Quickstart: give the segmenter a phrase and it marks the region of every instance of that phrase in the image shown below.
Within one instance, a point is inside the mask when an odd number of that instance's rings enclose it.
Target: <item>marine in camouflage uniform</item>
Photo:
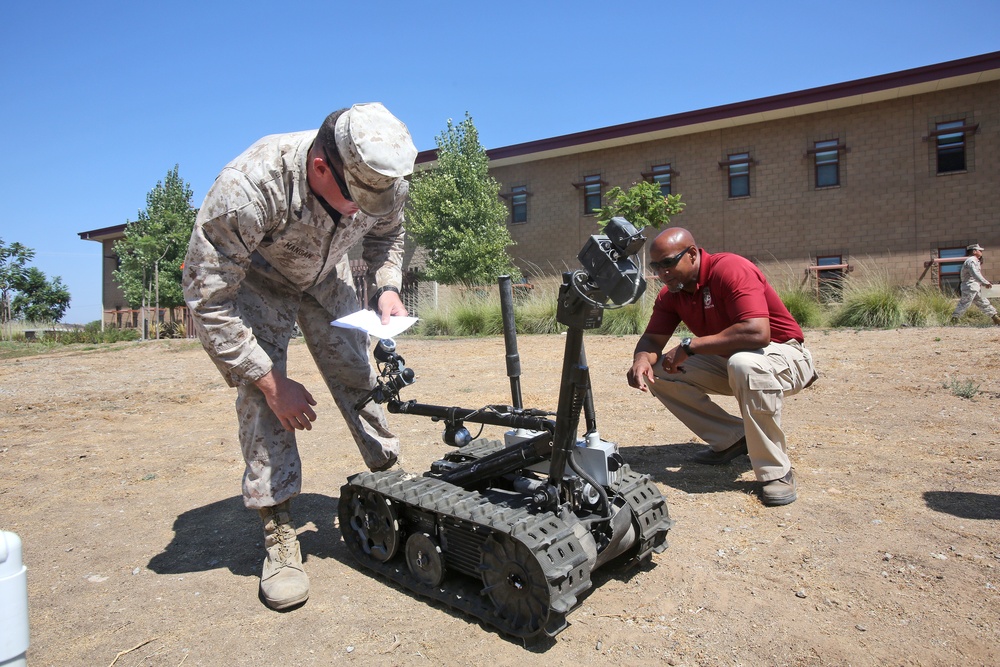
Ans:
[[[296,320],[309,349],[370,470],[392,466],[399,453],[399,439],[389,430],[382,407],[371,402],[359,412],[353,406],[375,386],[375,375],[368,358],[366,332],[330,326],[331,321],[358,309],[347,252],[360,241],[369,271],[367,279],[383,317],[406,313],[397,293],[402,281],[403,212],[416,151],[406,127],[379,104],[364,104],[329,115],[320,130],[265,136],[224,168],[209,191],[196,219],[183,269],[184,292],[200,341],[230,386],[236,387],[239,436],[245,462],[243,496],[246,507],[259,510],[264,521],[269,555],[262,578],[262,592],[270,607],[283,608],[306,601],[308,589],[289,516],[288,501],[300,493],[302,477],[294,430],[311,428],[314,400],[304,387],[286,377],[287,349]],[[275,574],[290,581],[293,590],[265,583]]]
[[[992,319],[995,324],[1000,325],[1000,318],[996,309],[981,292],[982,287],[992,287],[992,283],[985,278],[981,271],[981,260],[984,248],[978,244],[972,244],[967,247],[966,252],[968,256],[962,266],[960,274],[960,299],[952,315],[952,321],[956,322],[973,303]]]

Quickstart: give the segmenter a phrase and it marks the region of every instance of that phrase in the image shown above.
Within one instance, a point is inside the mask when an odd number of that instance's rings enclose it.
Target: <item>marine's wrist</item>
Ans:
[[[377,289],[370,299],[369,302],[369,307],[373,310],[377,310],[379,298],[386,292],[393,292],[400,295],[400,290],[394,286],[390,285],[386,285]]]

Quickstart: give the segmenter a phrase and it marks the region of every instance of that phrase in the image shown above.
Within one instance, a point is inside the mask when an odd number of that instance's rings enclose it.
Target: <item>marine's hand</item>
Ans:
[[[301,384],[272,369],[268,374],[257,380],[255,384],[263,393],[268,405],[279,419],[283,427],[289,431],[305,429],[311,431],[312,423],[318,417],[312,407],[317,404],[307,389]]]
[[[391,316],[407,316],[407,311],[402,302],[399,293],[387,290],[379,296],[377,307],[381,317],[381,324],[388,325]]]

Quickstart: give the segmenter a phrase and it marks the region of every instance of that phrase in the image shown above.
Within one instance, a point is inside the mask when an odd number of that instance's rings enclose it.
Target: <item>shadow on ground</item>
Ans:
[[[179,574],[227,568],[235,575],[259,577],[263,554],[263,529],[257,513],[244,507],[242,496],[235,496],[230,498],[187,511],[178,516],[173,525],[175,536],[164,550],[149,561],[149,569],[159,574]],[[315,494],[302,494],[293,500],[292,511],[305,563],[312,557],[349,560],[339,532],[334,523],[337,512],[338,498]]]
[[[929,508],[936,511],[953,515],[960,518],[994,520],[1000,519],[1000,496],[995,495],[966,492],[934,491],[928,491],[923,494],[924,500]]]
[[[653,481],[690,494],[711,493],[734,490],[749,494],[756,494],[760,488],[759,482],[739,479],[752,469],[748,456],[740,456],[728,464],[716,465],[699,464],[692,461],[694,454],[705,449],[705,445],[688,442],[646,446],[633,446],[622,449],[622,455],[634,471],[649,475]]]

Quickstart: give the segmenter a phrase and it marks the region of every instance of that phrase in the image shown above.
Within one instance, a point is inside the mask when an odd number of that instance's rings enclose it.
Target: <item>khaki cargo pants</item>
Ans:
[[[760,350],[735,353],[728,358],[715,355],[695,355],[683,361],[684,373],[670,374],[665,372],[659,362],[654,366],[655,382],[649,385],[650,390],[672,414],[714,450],[725,450],[745,435],[749,455],[757,480],[765,482],[780,478],[791,468],[784,431],[780,428],[783,396],[796,394],[817,378],[811,354],[795,340],[784,343],[772,343]],[[734,396],[740,405],[741,417],[731,415],[710,399],[709,394]]]
[[[365,332],[331,326],[331,321],[357,310],[358,304],[346,255],[331,275],[318,285],[302,293],[266,271],[268,267],[255,263],[240,286],[237,298],[245,324],[250,328],[278,371],[286,372],[288,346],[294,324],[298,322],[308,348],[355,441],[368,468],[380,467],[399,453],[399,440],[389,429],[382,406],[370,403],[359,412],[353,406],[374,387],[376,374],[368,359],[369,337]],[[272,506],[301,493],[302,473],[295,432],[286,431],[267,404],[262,392],[251,383],[239,386],[236,407],[239,423],[239,437],[246,466],[242,484],[245,505],[250,509]]]

